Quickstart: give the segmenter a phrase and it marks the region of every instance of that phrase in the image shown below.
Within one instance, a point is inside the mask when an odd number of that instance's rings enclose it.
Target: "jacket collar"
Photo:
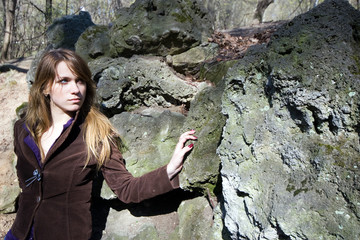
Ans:
[[[28,133],[28,134],[24,139],[24,143],[33,151],[35,156],[37,160],[38,166],[42,167],[53,154],[64,142],[68,137],[74,126],[81,118],[79,112],[79,110],[75,115],[75,117],[71,119],[64,125],[64,129],[60,136],[59,137],[54,143],[47,154],[42,165],[41,160],[41,156],[39,148],[36,144],[34,140],[31,136],[29,131],[24,122],[23,127]]]
[[[77,111],[75,116],[73,120],[69,126],[65,129],[59,137],[54,143],[52,147],[49,150],[49,151],[45,157],[43,166],[44,165],[47,163],[47,162],[58,148],[61,146],[68,137],[70,134],[72,130],[81,117],[80,116],[79,111]],[[63,125],[66,126],[67,124]]]

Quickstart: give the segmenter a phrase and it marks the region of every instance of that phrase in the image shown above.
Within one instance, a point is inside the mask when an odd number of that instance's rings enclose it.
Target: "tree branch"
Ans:
[[[29,1],[30,4],[39,11],[43,14],[46,15],[46,13],[37,6],[31,1]]]

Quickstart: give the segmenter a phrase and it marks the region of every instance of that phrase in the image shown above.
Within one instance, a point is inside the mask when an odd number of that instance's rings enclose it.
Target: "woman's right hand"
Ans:
[[[185,154],[192,150],[194,146],[193,144],[188,144],[190,145],[185,146],[185,143],[189,140],[197,140],[197,137],[192,134],[195,134],[195,130],[191,130],[186,132],[181,135],[178,142],[176,146],[172,157],[170,161],[167,166],[167,173],[170,180],[176,175],[180,172],[183,166],[183,162]]]

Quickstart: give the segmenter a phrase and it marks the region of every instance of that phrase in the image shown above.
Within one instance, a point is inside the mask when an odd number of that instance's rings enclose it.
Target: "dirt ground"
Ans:
[[[29,92],[26,80],[26,74],[31,64],[32,58],[24,58],[22,59],[12,60],[0,66],[0,118],[2,127],[0,130],[0,188],[5,185],[10,185],[17,184],[16,175],[14,169],[13,136],[13,123],[16,118],[16,108],[22,104],[22,103],[27,101]],[[0,239],[3,239],[6,233],[10,227],[15,217],[14,212],[9,214],[0,214]]]

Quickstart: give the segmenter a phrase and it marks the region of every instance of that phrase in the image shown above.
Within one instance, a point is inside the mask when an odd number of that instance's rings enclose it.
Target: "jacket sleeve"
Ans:
[[[13,139],[14,153],[16,154],[17,158],[17,162],[16,167],[17,171],[16,172],[18,176],[19,181],[19,185],[22,190],[23,188],[24,190],[25,186],[20,176],[19,175],[18,166],[20,159],[19,161],[19,156],[21,156],[19,139],[21,139],[20,133],[21,135],[22,131],[24,131],[26,130],[22,127],[24,123],[24,121],[25,120],[21,119],[15,122],[13,129]]]
[[[165,193],[179,187],[179,175],[175,176],[173,179],[169,180],[166,169],[166,165],[148,173],[140,177],[134,177],[131,173],[127,171],[122,155],[116,147],[113,146],[110,160],[103,165],[101,169],[105,180],[109,187],[112,189],[119,199],[125,203],[137,203],[142,201]]]

